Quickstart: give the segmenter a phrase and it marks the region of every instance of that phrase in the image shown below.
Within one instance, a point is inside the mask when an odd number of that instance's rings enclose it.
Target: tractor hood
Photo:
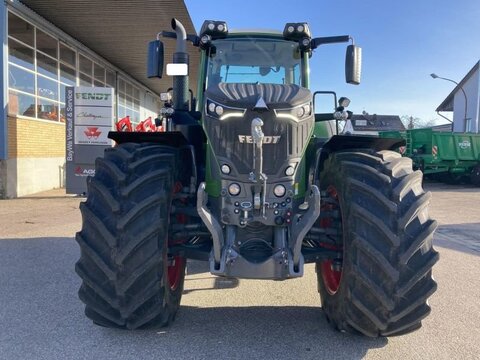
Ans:
[[[311,99],[311,93],[308,89],[292,84],[288,85],[274,84],[229,83],[220,83],[209,87],[206,92],[206,97],[228,107],[238,108],[253,109],[257,104],[261,97],[269,109],[291,108],[303,104]]]
[[[232,168],[231,175],[236,174],[242,180],[248,181],[249,174],[254,170],[254,153],[252,128],[254,124],[261,123],[261,128],[264,135],[263,144],[263,169],[271,181],[277,178],[284,177],[285,168],[292,164],[298,164],[309,141],[313,128],[314,122],[312,104],[312,95],[309,90],[296,85],[229,83],[222,83],[208,87],[205,95],[204,118],[203,125],[212,148],[219,164],[225,164]]]

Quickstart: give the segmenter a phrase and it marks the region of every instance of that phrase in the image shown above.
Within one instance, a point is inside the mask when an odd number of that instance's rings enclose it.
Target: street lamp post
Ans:
[[[468,119],[467,118],[467,96],[462,86],[459,87],[463,94],[465,99],[464,116],[464,121],[465,131],[466,133],[469,129],[469,126],[467,126]],[[445,80],[453,83],[457,85],[458,87],[459,83],[451,79],[446,78],[442,77],[439,76],[434,73],[433,73],[429,75],[434,79],[438,79],[437,78]]]

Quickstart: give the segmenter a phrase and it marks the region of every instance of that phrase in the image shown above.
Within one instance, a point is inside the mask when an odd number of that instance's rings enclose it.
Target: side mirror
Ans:
[[[361,48],[357,46],[353,45],[347,46],[345,65],[345,75],[347,83],[356,85],[360,84],[361,76],[362,54]]]
[[[163,73],[164,57],[164,48],[163,43],[159,40],[155,40],[150,42],[149,41],[148,50],[147,75],[148,78],[154,78],[152,77],[162,78]]]

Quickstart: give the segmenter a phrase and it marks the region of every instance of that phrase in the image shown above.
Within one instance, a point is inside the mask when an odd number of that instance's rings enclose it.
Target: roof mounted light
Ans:
[[[311,49],[311,39],[305,37],[299,41],[299,46],[302,51],[307,51]]]
[[[290,40],[299,41],[305,38],[311,39],[311,35],[309,27],[307,23],[287,23],[285,26],[283,33],[283,37],[287,40]]]
[[[226,22],[222,21],[220,21],[206,20],[203,24],[200,31],[200,37],[201,39],[204,35],[208,35],[210,36],[212,40],[226,37],[228,33],[228,28]]]
[[[199,46],[203,49],[205,49],[209,47],[211,43],[211,36],[209,35],[204,35],[199,38]]]

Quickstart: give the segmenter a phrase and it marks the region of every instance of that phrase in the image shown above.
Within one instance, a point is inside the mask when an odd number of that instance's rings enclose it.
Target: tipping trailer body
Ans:
[[[469,175],[474,167],[480,164],[480,134],[472,133],[463,133],[437,132],[429,128],[422,128],[420,129],[412,129],[404,131],[388,131],[380,133],[380,137],[391,138],[402,138],[406,140],[406,147],[401,147],[397,150],[404,156],[412,158],[414,167],[423,171],[425,175],[446,173],[444,174]]]

